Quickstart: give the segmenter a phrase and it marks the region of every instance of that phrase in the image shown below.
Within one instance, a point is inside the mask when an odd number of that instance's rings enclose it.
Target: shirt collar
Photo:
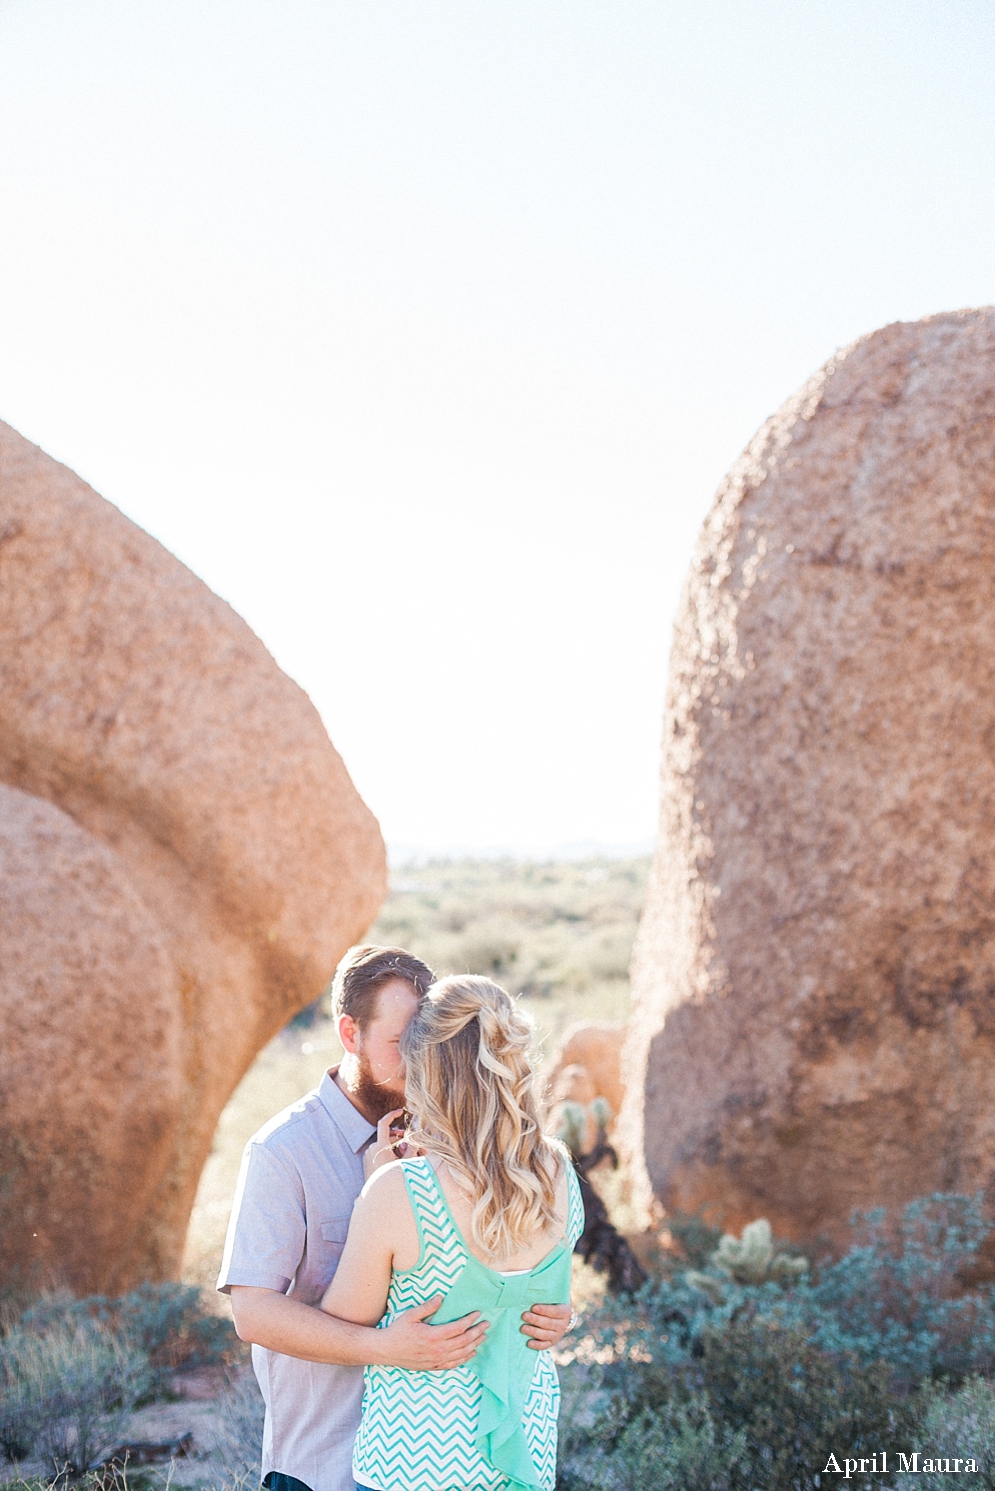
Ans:
[[[352,1150],[357,1153],[364,1148],[377,1131],[349,1100],[334,1081],[335,1068],[326,1072],[318,1089],[319,1098]]]

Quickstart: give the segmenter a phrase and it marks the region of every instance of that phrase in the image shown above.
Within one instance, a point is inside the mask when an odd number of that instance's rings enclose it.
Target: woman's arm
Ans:
[[[355,1204],[344,1250],[335,1274],[321,1301],[322,1310],[343,1320],[362,1325],[375,1325],[383,1315],[390,1283],[394,1254],[399,1240],[408,1230],[404,1224],[407,1219],[411,1228],[416,1226],[407,1196],[401,1164],[395,1163],[373,1172]]]

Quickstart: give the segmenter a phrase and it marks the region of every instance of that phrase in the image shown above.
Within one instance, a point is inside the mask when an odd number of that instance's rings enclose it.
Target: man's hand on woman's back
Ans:
[[[401,1314],[384,1330],[350,1324],[271,1289],[234,1286],[231,1297],[236,1326],[240,1338],[288,1355],[313,1361],[357,1365],[371,1364],[397,1366],[411,1370],[443,1370],[469,1362],[486,1333],[487,1323],[475,1312],[445,1325],[428,1325],[425,1320],[441,1307],[442,1295],[437,1295],[421,1306]],[[529,1336],[531,1349],[542,1350],[556,1346],[569,1327],[570,1307],[555,1305],[537,1305],[523,1316],[523,1333]]]
[[[389,1355],[384,1355],[383,1364],[418,1370],[438,1370],[463,1364],[471,1358],[485,1333],[487,1324],[475,1312],[447,1325],[429,1327],[424,1321],[440,1307],[443,1296],[437,1295],[425,1304],[401,1315],[387,1328],[378,1334],[393,1341]],[[539,1351],[557,1346],[570,1327],[572,1313],[570,1305],[539,1305],[523,1315],[522,1333],[529,1337],[529,1348]]]
[[[522,1333],[530,1337],[528,1344],[532,1350],[546,1350],[557,1346],[570,1328],[573,1315],[571,1306],[556,1304],[548,1305],[538,1304],[523,1315]]]
[[[476,1311],[448,1324],[434,1326],[426,1324],[426,1319],[440,1308],[444,1297],[440,1293],[421,1306],[400,1314],[390,1325],[376,1333],[383,1345],[382,1355],[377,1358],[379,1364],[400,1367],[410,1370],[441,1370],[462,1365],[472,1357],[486,1332],[487,1324]]]

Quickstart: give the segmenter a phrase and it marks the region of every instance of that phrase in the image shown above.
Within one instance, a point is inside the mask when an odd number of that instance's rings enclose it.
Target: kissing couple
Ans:
[[[238,1335],[252,1344],[252,1359],[266,1408],[261,1474],[272,1491],[554,1491],[559,1388],[549,1349],[559,1343],[573,1319],[570,1304],[571,1253],[584,1225],[579,1187],[566,1149],[542,1131],[529,1019],[503,989],[489,979],[466,975],[436,980],[425,963],[401,949],[363,946],[348,951],[335,973],[331,996],[344,1058],[313,1091],[269,1122],[246,1144],[217,1288],[229,1294]]]

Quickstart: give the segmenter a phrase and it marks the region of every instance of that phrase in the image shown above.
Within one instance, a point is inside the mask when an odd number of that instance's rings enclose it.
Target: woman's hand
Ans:
[[[392,1162],[409,1154],[416,1154],[420,1152],[408,1144],[404,1137],[405,1129],[399,1120],[403,1118],[404,1108],[399,1108],[388,1113],[378,1122],[376,1140],[369,1145],[363,1156],[364,1177],[368,1179],[377,1170]]]

